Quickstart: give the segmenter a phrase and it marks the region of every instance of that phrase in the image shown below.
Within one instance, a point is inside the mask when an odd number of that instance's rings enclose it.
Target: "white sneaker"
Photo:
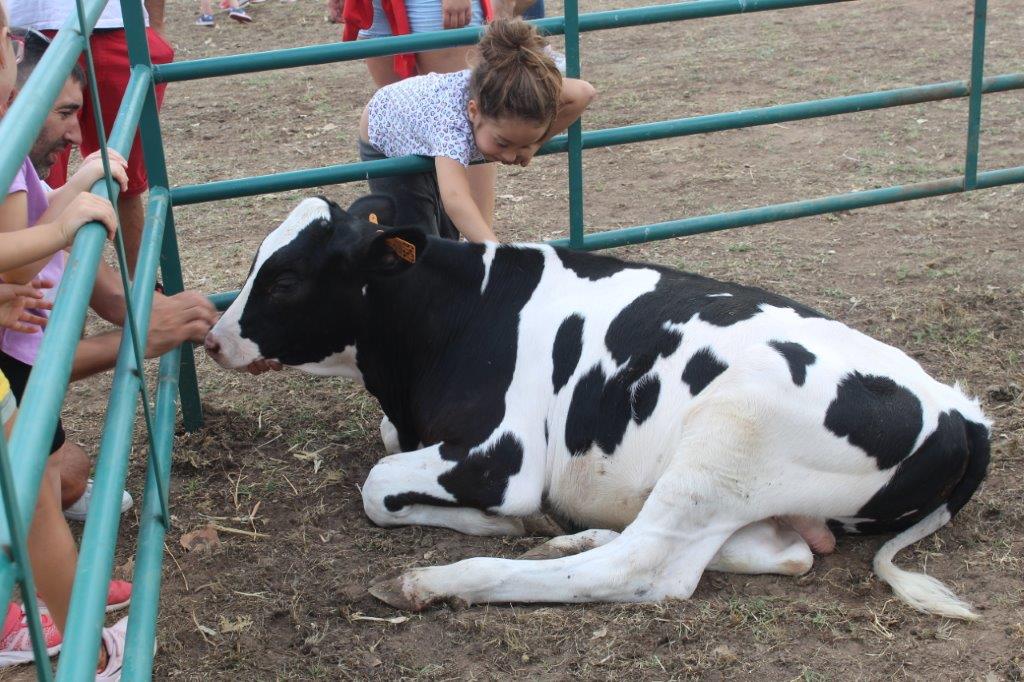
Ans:
[[[101,635],[101,642],[107,654],[107,663],[105,668],[96,674],[95,681],[120,681],[124,658],[128,617],[124,617],[112,626],[103,629]]]
[[[86,490],[80,498],[63,512],[66,519],[77,521],[85,521],[93,491],[93,479],[89,478],[87,482]],[[121,512],[122,514],[128,510],[133,506],[133,499],[127,491],[122,491]]]

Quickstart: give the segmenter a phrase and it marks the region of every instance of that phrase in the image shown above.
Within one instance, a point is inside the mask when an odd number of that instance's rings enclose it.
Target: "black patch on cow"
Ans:
[[[682,374],[682,379],[689,387],[692,396],[696,396],[723,372],[727,369],[728,365],[719,360],[714,354],[711,348],[706,347],[697,351],[688,361]]]
[[[857,513],[855,517],[872,520],[856,522],[853,532],[870,534],[900,532],[912,526],[944,504],[949,503],[952,515],[973,494],[984,477],[988,462],[988,436],[985,427],[966,420],[957,410],[939,414],[937,426],[914,453],[899,463],[891,479]]]
[[[434,506],[451,507],[456,507],[463,506],[459,502],[447,500],[422,492],[409,491],[394,495],[389,495],[384,498],[384,504],[388,511],[394,513],[409,505],[416,504],[422,504]]]
[[[437,481],[455,497],[460,505],[486,510],[500,506],[503,502],[509,479],[521,470],[524,455],[522,444],[511,434],[506,433],[484,451],[470,454],[465,449],[444,444],[441,448],[441,454],[444,459],[458,462],[454,467],[440,476]]]
[[[650,417],[654,410],[657,404],[660,391],[660,381],[657,376],[652,375],[639,383],[634,390],[633,395],[633,419],[636,424],[640,425]]]
[[[598,363],[581,377],[575,387],[566,418],[565,435],[566,447],[572,456],[584,455],[592,446],[599,426],[600,413],[599,409],[605,385],[605,374]]]
[[[544,423],[544,430],[545,446],[547,447],[549,440],[549,427],[548,420],[549,419],[545,418]]]
[[[552,357],[553,361],[552,380],[554,390],[556,394],[563,388],[570,378],[578,365],[582,352],[583,342],[582,338],[584,321],[580,315],[574,314],[565,319],[559,327],[553,344]]]
[[[565,432],[566,446],[572,456],[582,456],[596,444],[606,454],[611,454],[621,443],[631,418],[638,426],[649,417],[655,408],[660,390],[660,382],[657,377],[648,374],[657,356],[642,355],[631,360],[608,378],[599,364],[595,364],[576,384],[568,411]]]
[[[649,265],[624,261],[614,257],[561,248],[555,248],[556,253],[565,268],[570,270],[579,277],[595,281],[612,276],[619,272],[629,269],[650,268]]]
[[[919,399],[912,393],[889,378],[852,372],[839,383],[836,396],[827,409],[824,426],[840,438],[846,437],[852,445],[859,447],[876,460],[879,469],[887,469],[897,465],[909,455],[923,427],[922,405]]]
[[[484,274],[483,246],[429,238],[427,248],[415,265],[398,277],[371,278],[367,290],[368,330],[359,340],[359,366],[368,390],[377,398],[401,433],[404,425],[423,443],[441,443],[444,457],[456,460],[486,440],[505,417],[505,397],[515,370],[519,340],[519,313],[534,293],[544,268],[543,253],[535,249],[497,247],[491,265],[487,297],[479,294]]]
[[[808,366],[816,363],[816,356],[800,344],[793,342],[772,341],[767,344],[780,353],[788,363],[792,379],[795,385],[801,386],[805,383]]]

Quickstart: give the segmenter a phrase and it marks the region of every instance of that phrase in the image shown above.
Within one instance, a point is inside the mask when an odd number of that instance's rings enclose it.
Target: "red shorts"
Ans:
[[[95,31],[90,41],[96,72],[97,87],[106,133],[108,137],[130,77],[130,66],[125,31],[118,29]],[[129,196],[141,194],[149,185],[139,135],[137,134],[128,158],[128,189],[122,194]],[[84,158],[99,149],[99,145],[90,93],[85,91],[84,105],[79,114],[82,136],[81,153]],[[146,28],[151,61],[155,64],[164,64],[173,61],[174,50],[160,35],[151,29]],[[60,187],[66,182],[70,147],[54,165],[46,181],[52,188]],[[166,84],[160,84],[155,87],[158,109],[162,103]],[[84,52],[80,59],[81,68],[86,69],[86,60]]]

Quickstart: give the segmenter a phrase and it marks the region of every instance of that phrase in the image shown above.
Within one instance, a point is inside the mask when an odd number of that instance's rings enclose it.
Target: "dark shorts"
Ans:
[[[435,172],[367,179],[371,193],[390,195],[396,203],[396,211],[395,225],[403,227],[416,227],[427,234],[454,240],[460,239],[460,234],[444,210]],[[379,160],[389,158],[369,143],[359,140],[357,145],[361,161]]]
[[[14,394],[20,408],[23,395],[32,367],[0,351],[0,369],[7,378],[10,384],[11,390]],[[51,446],[50,454],[54,453],[67,441],[61,420],[58,417],[58,421]]]

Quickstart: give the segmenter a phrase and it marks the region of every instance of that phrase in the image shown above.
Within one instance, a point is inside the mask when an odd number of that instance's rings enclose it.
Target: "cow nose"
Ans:
[[[212,331],[205,336],[204,345],[207,351],[211,356],[216,357],[220,351],[220,343],[215,337]]]

